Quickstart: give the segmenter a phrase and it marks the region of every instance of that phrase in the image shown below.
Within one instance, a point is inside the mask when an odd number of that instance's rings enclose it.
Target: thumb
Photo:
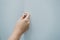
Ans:
[[[26,13],[26,15],[25,19],[30,19],[30,15],[27,11]]]

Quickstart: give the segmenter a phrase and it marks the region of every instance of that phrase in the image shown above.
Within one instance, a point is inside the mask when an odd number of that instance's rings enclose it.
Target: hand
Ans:
[[[23,33],[28,30],[30,22],[30,14],[27,12],[26,12],[20,17],[21,18],[17,21],[15,30],[19,30],[22,34]]]
[[[24,32],[27,31],[28,27],[29,29],[30,19],[30,14],[27,12],[25,12],[17,22],[14,30],[12,34],[9,38],[8,40],[19,40],[19,39]]]

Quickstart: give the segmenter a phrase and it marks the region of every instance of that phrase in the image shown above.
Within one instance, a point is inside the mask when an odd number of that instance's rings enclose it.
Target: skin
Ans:
[[[16,23],[14,30],[12,34],[9,38],[8,40],[19,40],[20,39],[22,34],[28,30],[30,23],[30,14],[27,12],[25,12],[19,19]]]

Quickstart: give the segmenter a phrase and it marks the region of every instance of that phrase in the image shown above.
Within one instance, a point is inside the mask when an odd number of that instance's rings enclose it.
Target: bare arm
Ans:
[[[26,31],[27,31],[28,27],[29,29],[30,20],[30,16],[28,12],[25,12],[21,18],[17,21],[15,28],[12,34],[9,38],[8,40],[19,40],[22,34]]]

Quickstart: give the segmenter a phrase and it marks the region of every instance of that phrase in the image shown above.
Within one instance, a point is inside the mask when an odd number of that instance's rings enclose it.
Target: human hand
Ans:
[[[25,12],[20,18],[17,22],[16,25],[15,30],[19,30],[22,34],[23,33],[28,30],[30,22],[30,14],[27,12]]]
[[[30,21],[30,14],[27,12],[25,12],[19,19],[16,24],[15,27],[15,28],[12,34],[9,38],[8,40],[19,40],[19,39],[23,33],[27,31],[29,27]]]

